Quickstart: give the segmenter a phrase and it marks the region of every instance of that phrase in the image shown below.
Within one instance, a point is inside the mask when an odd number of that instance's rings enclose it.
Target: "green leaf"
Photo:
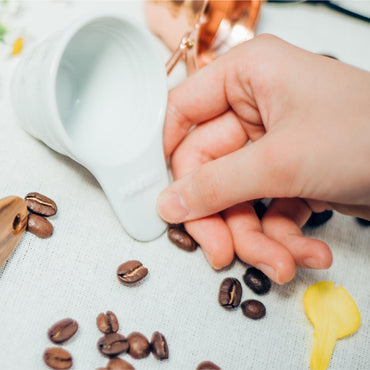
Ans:
[[[7,32],[7,30],[1,23],[0,26],[0,39],[4,39],[3,38]]]

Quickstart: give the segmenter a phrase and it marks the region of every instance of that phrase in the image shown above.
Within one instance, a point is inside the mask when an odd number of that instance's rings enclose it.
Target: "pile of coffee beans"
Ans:
[[[195,240],[187,233],[183,224],[169,224],[167,234],[170,241],[174,244],[181,249],[186,251],[189,252],[195,251],[198,247],[199,246]]]
[[[35,235],[40,238],[47,238],[52,235],[54,230],[53,226],[46,217],[54,216],[57,212],[57,207],[54,201],[44,195],[40,194],[36,192],[33,192],[26,195],[25,199],[29,213],[28,216],[27,226],[27,230]]]
[[[47,334],[49,339],[56,344],[61,344],[69,340],[77,332],[78,328],[78,323],[74,320],[70,318],[66,318],[57,322],[49,329]],[[53,369],[67,369],[71,368],[73,364],[73,360],[71,354],[63,348],[57,347],[50,347],[45,350],[43,356],[44,361],[46,365]]]
[[[169,352],[167,342],[163,334],[157,331],[153,333],[150,343],[144,335],[138,332],[133,332],[126,337],[123,335],[118,333],[119,327],[118,321],[116,316],[112,311],[108,311],[105,313],[100,313],[96,321],[98,329],[105,335],[98,340],[97,347],[100,353],[105,356],[110,358],[115,358],[124,353],[128,353],[133,359],[142,359],[148,357],[150,353],[153,353],[154,357],[161,361],[169,358]],[[119,359],[112,364],[112,359],[108,363],[106,369],[134,369],[134,367],[126,361]],[[105,368],[99,368],[102,370]]]
[[[240,304],[242,296],[242,287],[240,282],[237,278],[228,277],[223,280],[220,286],[218,300],[220,305],[226,309],[236,309]],[[253,267],[249,267],[243,276],[243,280],[249,288],[257,294],[261,295],[267,293],[271,287],[271,281],[263,272]],[[266,313],[266,308],[259,300],[249,299],[241,303],[241,307],[243,314],[247,317],[255,320],[263,318]]]
[[[118,320],[115,314],[111,310],[105,313],[101,313],[97,316],[96,323],[97,327],[104,335],[97,341],[97,348],[102,355],[110,358],[105,368],[98,368],[101,370],[134,370],[134,368],[129,362],[117,357],[124,353],[128,353],[133,359],[140,359],[148,357],[152,353],[155,358],[159,360],[165,360],[169,358],[169,350],[165,336],[161,333],[157,331],[153,333],[150,341],[142,334],[138,332],[133,332],[126,337],[118,332],[119,328]],[[78,329],[78,323],[70,317],[59,321],[50,327],[47,334],[49,339],[56,344],[60,344],[64,343],[74,336]],[[72,368],[73,363],[72,355],[64,349],[59,347],[51,347],[44,351],[43,358],[46,365],[55,370]]]

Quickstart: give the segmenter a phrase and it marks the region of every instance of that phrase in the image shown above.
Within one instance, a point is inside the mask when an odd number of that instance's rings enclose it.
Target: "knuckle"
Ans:
[[[166,117],[166,121],[168,121],[175,122],[178,126],[183,127],[187,129],[191,126],[192,122],[190,118],[182,111],[180,106],[179,105],[179,101],[178,97],[174,95],[175,91],[171,91],[168,96],[167,108]]]
[[[272,34],[266,33],[262,33],[264,34],[257,35],[255,38],[256,41],[266,43],[276,42],[280,40],[282,40],[278,38],[278,37]]]

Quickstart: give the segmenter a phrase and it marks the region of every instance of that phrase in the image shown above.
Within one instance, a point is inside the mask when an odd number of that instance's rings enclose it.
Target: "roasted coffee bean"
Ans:
[[[271,282],[269,278],[261,271],[253,267],[247,269],[246,273],[243,275],[243,279],[246,285],[251,289],[257,294],[264,294],[268,292],[270,290],[271,286]]]
[[[232,309],[237,307],[240,303],[241,298],[242,294],[242,287],[238,279],[234,278],[227,278],[222,281],[220,286],[219,293],[219,301],[220,305],[227,309]]]
[[[157,331],[155,332],[154,332],[151,338],[150,347],[153,354],[158,360],[163,360],[168,359],[169,355],[169,352],[167,342],[164,336],[164,335]]]
[[[143,279],[148,273],[148,269],[144,267],[140,261],[133,260],[124,263],[119,266],[117,270],[117,274],[118,280],[122,283],[127,285],[131,285],[136,283]]]
[[[147,357],[150,353],[150,346],[149,342],[146,337],[142,334],[137,332],[132,332],[132,333],[128,335],[127,339],[129,344],[129,349],[128,353],[134,358],[137,359],[141,359]]]
[[[261,219],[263,217],[267,210],[267,206],[261,201],[257,201],[254,205],[254,209],[258,218]]]
[[[51,236],[54,230],[52,224],[45,218],[41,216],[34,214],[29,214],[28,219],[27,226],[27,230],[33,234],[40,238],[47,238]]]
[[[26,195],[25,199],[27,206],[28,209],[34,213],[36,213],[42,216],[46,217],[55,215],[57,211],[57,207],[54,201],[47,197],[43,195],[36,192],[34,192]]]
[[[124,360],[119,358],[112,358],[114,359],[110,359],[107,365],[106,370],[134,370],[134,368],[131,364]]]
[[[264,305],[259,301],[253,299],[249,299],[249,300],[244,301],[241,303],[241,307],[243,314],[249,318],[256,320],[264,317],[266,313],[266,309]]]
[[[96,321],[98,329],[103,333],[105,334],[114,333],[118,331],[119,327],[118,321],[116,315],[112,312],[107,310],[106,314],[102,313],[99,314]]]
[[[197,249],[198,245],[194,240],[186,231],[183,224],[180,224],[176,225],[170,225],[167,232],[168,237],[171,242],[181,249],[182,249],[189,252],[194,251]]]
[[[210,361],[204,361],[197,366],[196,370],[221,370],[221,368],[212,362]]]
[[[67,351],[61,348],[57,347],[54,347],[46,349],[43,355],[43,359],[47,366],[48,366],[53,369],[67,369],[71,368],[73,363],[71,354]]]
[[[317,213],[313,212],[311,216],[308,220],[306,224],[307,225],[311,227],[317,227],[322,225],[328,221],[333,215],[333,211],[331,210],[325,210],[325,211]]]
[[[110,357],[114,357],[122,353],[127,352],[129,348],[129,344],[127,339],[123,335],[116,333],[110,333],[100,338],[97,344],[98,349],[102,354]]]
[[[75,334],[78,329],[78,323],[74,320],[70,318],[66,318],[55,323],[48,331],[48,336],[51,341],[57,344],[63,343],[69,339]]]
[[[370,220],[365,219],[357,217],[356,218],[357,221],[360,225],[365,226],[370,226]]]

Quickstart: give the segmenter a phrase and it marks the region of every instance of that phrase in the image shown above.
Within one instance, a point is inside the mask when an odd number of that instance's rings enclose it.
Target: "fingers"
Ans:
[[[304,225],[312,212],[305,202],[299,199],[294,199],[277,199],[273,200],[262,220],[262,227],[255,213],[253,207],[250,203],[239,204],[228,209],[223,212],[225,221],[232,234],[236,254],[244,261],[261,270],[275,282],[282,284],[291,280],[295,276],[296,266],[300,267],[320,269],[331,267],[332,255],[330,249],[324,242],[303,237],[300,227]]]
[[[232,233],[235,251],[239,258],[261,270],[269,277],[276,282],[280,284],[286,283],[294,277],[296,269],[296,265],[294,259],[288,250],[279,242],[264,235],[260,222],[257,217],[251,204],[247,203],[243,203],[232,207],[223,212],[226,223]]]
[[[218,60],[205,67],[189,78],[169,93],[167,111],[164,126],[164,147],[165,155],[167,158],[193,125],[209,120],[227,111],[229,107],[225,94],[225,90],[224,85],[226,69],[224,63]]]
[[[175,179],[182,177],[201,165],[205,163],[230,153],[244,146],[248,142],[248,137],[235,114],[231,110],[216,118],[200,125],[190,132],[178,147],[172,156],[171,165],[172,171]]]
[[[235,47],[206,66],[171,91],[168,98],[167,112],[164,127],[164,147],[166,158],[171,154],[192,126],[209,120],[223,113],[232,107],[247,124],[266,123],[275,115],[280,116],[287,96],[286,89],[281,86],[281,81],[289,84],[287,72],[292,69],[287,67],[287,60],[301,62],[303,56],[307,57],[306,53],[271,35],[260,35]],[[271,65],[271,58],[274,58],[274,62],[278,61],[277,65]],[[282,93],[286,95],[282,100]]]
[[[171,154],[192,126],[208,121],[224,113],[232,107],[246,123],[261,124],[261,119],[252,90],[250,78],[252,74],[254,61],[252,54],[259,44],[263,44],[267,50],[269,46],[263,42],[261,37],[257,37],[232,49],[202,69],[175,88],[169,93],[166,118],[165,118],[163,135],[164,141],[164,150],[167,158]]]
[[[248,138],[239,121],[233,113],[229,111],[215,119],[196,127],[183,141],[172,156],[172,171],[175,179],[181,177],[205,162],[226,154],[235,150],[241,147],[247,142]],[[229,229],[222,218],[218,213],[204,218],[185,223],[185,227],[187,231],[200,245],[207,259],[213,268],[219,269],[230,264],[234,257],[234,251],[232,237]]]
[[[201,219],[187,222],[185,225],[187,231],[198,243],[201,247],[208,261],[213,268],[219,269],[228,265],[233,261],[234,255],[233,240],[229,229],[222,218],[218,213]]]
[[[298,189],[295,179],[300,169],[299,156],[295,155],[292,145],[283,138],[279,138],[279,135],[272,135],[266,134],[263,138],[232,153],[200,166],[187,175],[174,182],[160,194],[157,205],[159,214],[166,222],[178,223],[195,219],[219,212],[236,204],[249,200],[262,198],[289,197],[297,196]],[[299,147],[296,142],[295,147]]]
[[[307,221],[311,214],[311,210],[303,200],[296,198],[290,199],[274,199],[271,203],[267,211],[262,220],[262,228],[266,236],[271,238],[284,245],[293,257],[297,266],[307,268],[320,269],[329,268],[332,263],[332,255],[330,249],[327,244],[321,241],[304,237],[302,233],[301,228]]]

